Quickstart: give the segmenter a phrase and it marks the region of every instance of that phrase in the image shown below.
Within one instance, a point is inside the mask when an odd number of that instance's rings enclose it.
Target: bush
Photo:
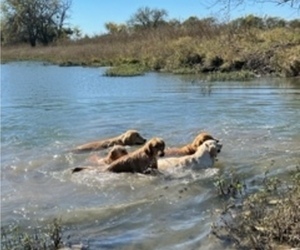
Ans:
[[[54,250],[58,249],[63,246],[62,237],[62,229],[61,220],[55,218],[52,223],[47,225],[43,228],[37,228],[33,230],[25,230],[21,228],[17,227],[11,228],[7,228],[1,227],[1,249],[6,250],[10,250],[12,249],[17,250],[22,249],[31,250],[36,249],[43,250],[50,250],[48,249]]]
[[[300,168],[298,167],[293,171],[290,185],[283,182],[276,177],[271,178],[266,175],[263,181],[263,189],[255,193],[244,199],[241,206],[227,206],[227,209],[222,213],[220,221],[216,223],[212,226],[212,234],[222,240],[230,241],[236,245],[238,249],[278,249],[279,246],[286,247],[300,247]]]

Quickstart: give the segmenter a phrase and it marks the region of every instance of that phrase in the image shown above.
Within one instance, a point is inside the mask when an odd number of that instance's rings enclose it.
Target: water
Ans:
[[[210,226],[219,216],[214,211],[223,207],[223,201],[218,196],[213,183],[214,177],[204,178],[201,172],[183,172],[175,176],[159,177],[126,174],[80,175],[70,175],[70,168],[87,164],[88,154],[73,155],[67,151],[75,146],[89,141],[118,135],[129,129],[137,129],[146,138],[157,136],[162,137],[168,146],[181,145],[191,141],[202,129],[221,139],[223,148],[216,166],[222,172],[233,170],[248,183],[263,176],[268,167],[272,174],[285,174],[299,164],[300,140],[300,79],[260,79],[246,83],[234,82],[220,82],[212,83],[202,82],[194,76],[180,76],[150,73],[140,77],[128,78],[109,78],[102,76],[103,68],[62,67],[25,62],[1,65],[1,226],[12,224],[32,227],[50,222],[54,218],[61,218],[66,229],[65,235],[71,234],[69,242],[89,244],[90,249],[225,249],[219,241],[209,236]],[[108,151],[100,151],[101,156]]]

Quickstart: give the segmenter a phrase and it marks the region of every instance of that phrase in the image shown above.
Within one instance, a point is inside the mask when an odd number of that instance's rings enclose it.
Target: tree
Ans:
[[[31,46],[35,47],[37,42],[41,42],[42,44],[46,45],[50,42],[67,34],[72,34],[72,30],[69,28],[64,28],[65,21],[68,17],[68,12],[71,6],[71,0],[3,0],[3,3],[1,7],[2,13],[3,28],[2,32],[7,42],[29,42]]]
[[[226,6],[229,10],[233,7],[233,8],[240,5],[245,4],[248,2],[253,4],[257,3],[261,3],[268,2],[273,3],[279,5],[290,5],[291,8],[295,8],[300,9],[300,0],[264,0],[266,1],[258,0],[224,0],[216,1],[214,0],[212,1],[213,5],[220,4],[222,4]]]
[[[126,32],[126,30],[127,28],[125,24],[117,24],[113,22],[107,22],[109,23],[105,23],[105,27],[109,33],[110,34],[116,34],[124,32]]]
[[[139,8],[137,11],[131,18],[128,22],[129,26],[135,27],[152,28],[157,28],[160,24],[164,24],[166,22],[164,18],[168,16],[167,11],[163,9],[150,9],[149,7],[145,7],[143,8]]]

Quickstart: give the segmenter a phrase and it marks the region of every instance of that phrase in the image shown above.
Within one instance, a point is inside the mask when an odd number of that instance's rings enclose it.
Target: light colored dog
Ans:
[[[213,136],[206,132],[201,132],[194,140],[193,142],[182,147],[178,148],[174,147],[175,148],[169,148],[165,150],[165,156],[169,157],[170,156],[180,156],[191,155],[195,153],[198,147],[198,146],[202,145],[205,141],[210,140],[214,140],[217,142],[219,142],[219,140],[215,139]]]
[[[116,145],[108,152],[108,155],[104,158],[100,158],[97,156],[92,156],[92,159],[89,159],[97,166],[93,166],[77,167],[73,169],[72,168],[72,173],[79,172],[83,170],[97,170],[101,171],[105,170],[108,166],[110,164],[114,161],[122,157],[123,156],[129,154],[124,146]]]
[[[135,130],[129,130],[124,133],[116,137],[97,141],[90,142],[79,146],[75,148],[72,152],[77,153],[81,153],[94,151],[104,149],[111,147],[115,145],[120,145],[124,146],[129,145],[127,146],[138,145],[142,145],[147,141]]]
[[[146,173],[150,170],[157,169],[157,156],[164,156],[165,142],[160,138],[153,138],[147,142],[144,146],[124,156],[113,162],[107,169],[109,171],[118,173],[122,172],[141,173]]]
[[[186,168],[191,168],[196,170],[199,169],[212,168],[214,165],[217,154],[221,152],[222,144],[218,144],[216,140],[206,140],[202,145],[198,146],[197,150],[194,154],[180,157],[173,157],[161,159],[158,159],[158,170],[167,170],[171,168],[175,168],[179,167]]]

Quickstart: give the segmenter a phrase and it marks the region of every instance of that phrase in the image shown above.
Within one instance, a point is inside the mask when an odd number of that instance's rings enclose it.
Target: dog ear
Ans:
[[[217,156],[217,148],[215,146],[211,146],[210,148],[209,146],[209,152],[211,157],[214,158]]]
[[[153,147],[154,147],[152,142],[151,142],[145,145],[145,153],[149,156],[153,156]]]
[[[108,158],[114,160],[118,157],[118,153],[117,149],[113,149],[109,152],[108,157]]]

